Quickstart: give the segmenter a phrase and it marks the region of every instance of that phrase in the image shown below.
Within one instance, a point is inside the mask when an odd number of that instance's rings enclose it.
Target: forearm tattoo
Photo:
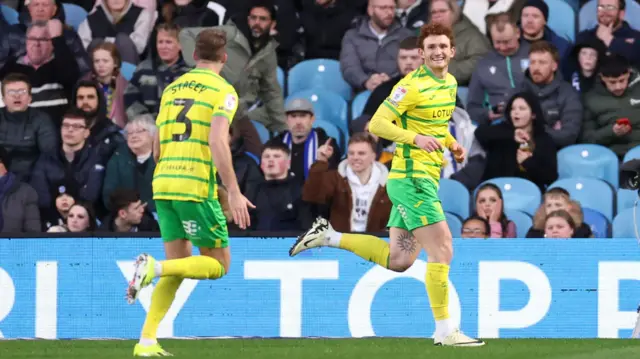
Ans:
[[[401,251],[413,254],[416,251],[417,247],[417,243],[414,237],[409,233],[402,233],[397,237],[397,241],[399,245]]]

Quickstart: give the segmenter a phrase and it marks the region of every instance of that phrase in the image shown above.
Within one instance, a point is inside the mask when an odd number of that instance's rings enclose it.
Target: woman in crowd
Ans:
[[[464,221],[462,229],[461,238],[488,238],[491,231],[491,226],[488,221],[484,218],[476,215],[473,215]]]
[[[475,199],[476,211],[476,215],[487,220],[490,225],[490,229],[489,238],[516,238],[516,227],[515,223],[509,220],[506,216],[503,209],[503,198],[501,190],[495,185],[490,183],[486,183],[478,188]]]
[[[487,153],[486,167],[483,176],[483,181],[499,177],[518,177],[526,179],[536,184],[542,191],[558,178],[557,165],[557,150],[551,137],[546,133],[544,117],[537,96],[527,92],[521,92],[516,94],[508,101],[505,112],[505,121],[497,124],[491,123],[480,125],[475,132],[476,137]]]
[[[572,216],[576,229],[574,234],[576,238],[589,238],[594,236],[589,226],[583,222],[583,215],[581,207],[579,203],[570,199],[570,195],[565,189],[556,187],[549,190],[544,194],[543,202],[537,211],[534,217],[532,226],[527,233],[526,238],[541,238],[544,236],[546,219],[550,213],[561,210],[566,211]]]
[[[92,71],[86,75],[84,79],[90,79],[95,80],[101,85],[106,101],[107,108],[106,114],[109,119],[121,128],[123,128],[127,122],[124,100],[124,92],[129,82],[121,75],[120,71],[122,63],[119,51],[114,44],[104,42],[95,46],[90,53],[92,64]]]
[[[77,202],[71,206],[64,224],[51,227],[47,232],[70,232],[74,233],[85,232],[94,232],[97,227],[97,222],[95,214],[90,203],[81,202]]]
[[[545,223],[545,238],[573,238],[576,229],[576,225],[574,220],[568,212],[564,210],[552,211],[546,218]]]

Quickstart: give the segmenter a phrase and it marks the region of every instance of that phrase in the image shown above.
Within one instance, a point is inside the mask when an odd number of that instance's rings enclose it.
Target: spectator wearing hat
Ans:
[[[549,13],[549,6],[542,0],[527,0],[520,15],[520,25],[523,40],[531,44],[537,41],[542,40],[546,41],[554,45],[557,49],[559,53],[560,59],[565,59],[569,52],[571,45],[568,40],[560,36],[547,26]]]
[[[592,88],[598,78],[598,69],[601,62],[606,53],[606,49],[604,45],[600,40],[592,38],[587,38],[576,44],[564,65],[565,79],[569,81],[576,90],[581,93],[586,93]]]
[[[38,208],[38,196],[35,190],[29,185],[20,181],[14,173],[7,171],[11,166],[11,158],[5,147],[0,147],[0,233],[7,233],[41,232],[40,214]]]
[[[306,179],[311,165],[318,159],[318,148],[325,144],[329,144],[333,149],[333,154],[328,161],[330,168],[335,169],[341,157],[341,153],[337,143],[336,139],[328,136],[322,128],[313,128],[313,124],[315,120],[313,105],[307,100],[300,97],[289,102],[285,110],[287,130],[272,139],[269,143],[283,143],[289,148],[291,156],[291,171],[293,175],[299,178]]]

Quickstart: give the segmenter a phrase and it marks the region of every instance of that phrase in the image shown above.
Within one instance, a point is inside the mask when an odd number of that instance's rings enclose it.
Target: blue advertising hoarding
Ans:
[[[185,280],[178,292],[174,304],[160,327],[159,337],[298,337],[302,336],[343,337],[387,336],[431,337],[435,328],[423,283],[426,268],[424,253],[406,273],[395,273],[369,263],[350,253],[330,248],[305,252],[294,258],[287,257],[293,238],[231,238],[232,264],[228,275],[217,281]],[[634,239],[584,239],[562,240],[537,239],[493,240],[456,240],[450,279],[450,314],[467,334],[488,338],[564,338],[629,337],[636,318],[635,310],[640,300],[640,248]],[[0,338],[138,338],[153,288],[144,289],[137,304],[127,305],[125,298],[126,283],[133,273],[133,260],[142,250],[163,259],[162,242],[156,238],[49,238],[45,239],[0,239]]]

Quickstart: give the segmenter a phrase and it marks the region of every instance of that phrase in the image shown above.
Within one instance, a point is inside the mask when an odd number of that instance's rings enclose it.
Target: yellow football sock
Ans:
[[[158,326],[168,311],[175,297],[175,295],[183,279],[179,277],[167,277],[160,278],[152,294],[151,303],[142,331],[142,338],[151,340],[155,340],[156,338]]]
[[[162,272],[161,277],[170,276],[174,276],[182,278],[199,279],[215,279],[220,278],[225,275],[225,270],[222,264],[217,260],[211,257],[199,255],[201,256],[192,256],[184,258],[168,260],[162,261]]]
[[[448,282],[449,266],[445,264],[435,263],[428,263],[425,281],[426,288],[434,318],[436,320],[443,320],[449,318],[448,306],[449,302],[448,289]]]
[[[339,248],[344,249],[353,253],[368,261],[373,262],[385,268],[388,268],[389,256],[390,250],[387,242],[375,236],[362,234],[342,234],[340,239]]]

